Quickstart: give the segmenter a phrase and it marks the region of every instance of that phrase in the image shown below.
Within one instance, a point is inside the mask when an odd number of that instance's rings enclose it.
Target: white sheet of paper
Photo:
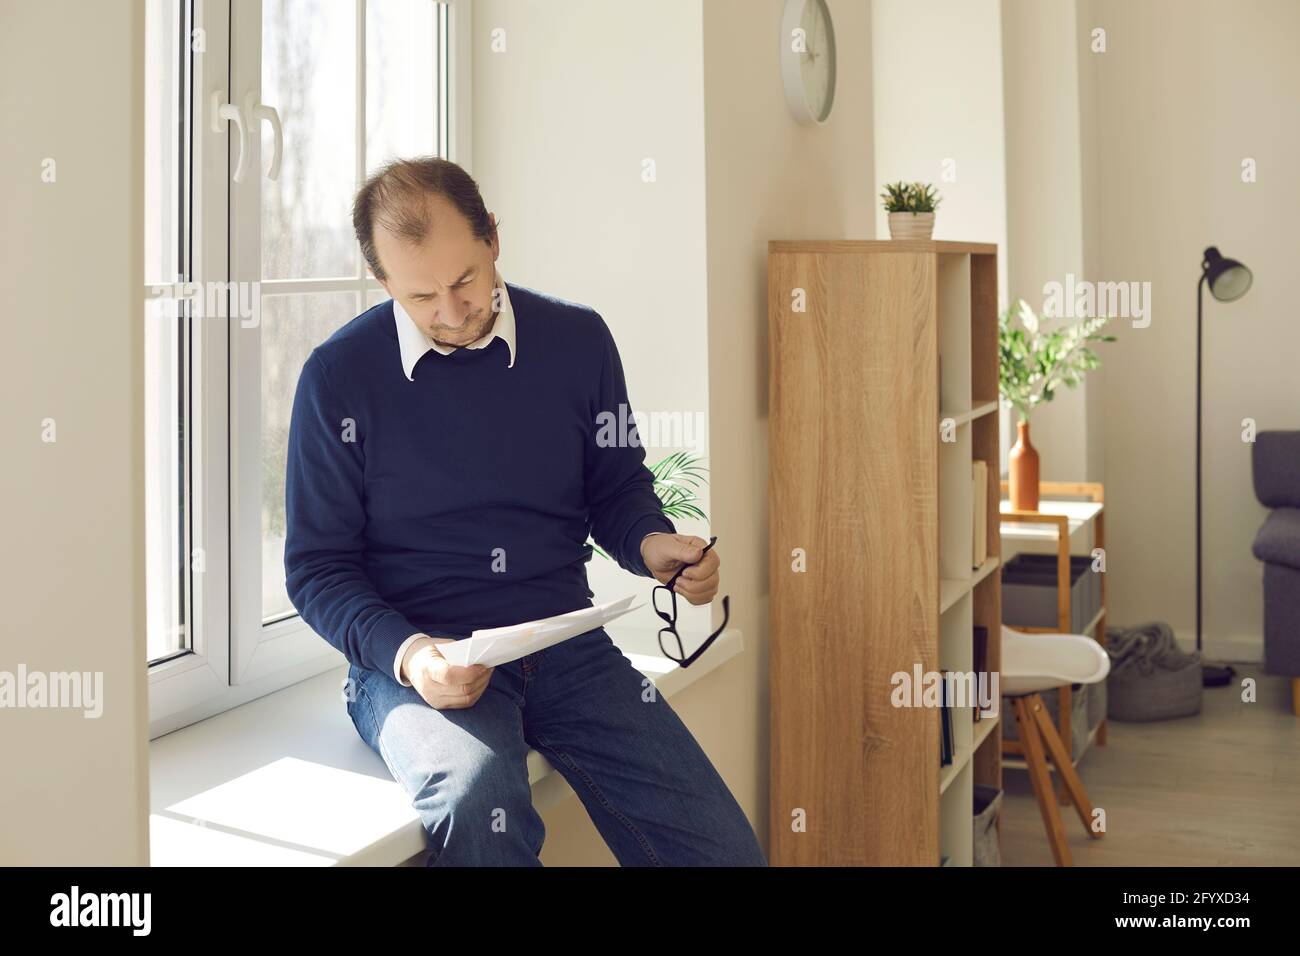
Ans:
[[[439,652],[451,663],[462,666],[480,664],[490,667],[516,660],[601,626],[643,605],[631,605],[635,595],[611,602],[551,617],[503,627],[476,630],[467,638],[437,645]]]

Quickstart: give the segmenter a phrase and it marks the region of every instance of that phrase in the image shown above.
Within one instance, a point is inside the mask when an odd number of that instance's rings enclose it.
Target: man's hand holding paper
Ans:
[[[631,604],[634,595],[612,602],[539,620],[503,627],[473,631],[470,637],[439,648],[445,659],[460,666],[481,665],[489,667],[515,660],[594,629],[640,606]]]
[[[426,637],[412,643],[403,661],[402,670],[404,675],[430,707],[438,710],[467,708],[476,703],[488,685],[493,668],[478,665],[464,666],[453,664],[440,654],[438,644],[456,643],[453,638],[437,637]]]

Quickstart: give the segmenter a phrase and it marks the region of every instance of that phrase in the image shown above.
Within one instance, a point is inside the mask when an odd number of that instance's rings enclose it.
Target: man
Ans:
[[[532,806],[525,756],[534,747],[569,781],[621,865],[766,865],[755,834],[724,782],[680,719],[600,628],[496,668],[453,666],[437,648],[470,632],[590,607],[588,535],[629,571],[665,583],[686,564],[675,590],[693,604],[707,604],[719,591],[719,556],[701,538],[676,534],[657,497],[641,445],[598,440],[597,416],[629,404],[621,360],[604,318],[591,309],[501,280],[497,229],[472,178],[451,161],[429,158],[391,163],[366,181],[353,203],[354,229],[371,271],[392,298],[347,323],[311,353],[298,380],[289,436],[285,565],[289,597],[305,621],[349,659],[353,692],[346,707],[355,727],[406,791],[431,838],[430,865],[539,865],[545,826]]]

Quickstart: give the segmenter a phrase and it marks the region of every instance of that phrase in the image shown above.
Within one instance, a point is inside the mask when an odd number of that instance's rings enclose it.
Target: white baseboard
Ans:
[[[1204,657],[1207,662],[1240,663],[1263,665],[1263,644],[1261,638],[1249,634],[1204,640]],[[1190,653],[1195,650],[1194,636],[1179,639],[1179,647]]]

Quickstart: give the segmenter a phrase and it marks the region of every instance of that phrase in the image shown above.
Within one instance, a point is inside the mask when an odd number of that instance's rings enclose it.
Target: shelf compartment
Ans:
[[[955,770],[943,791],[940,801],[940,846],[942,854],[950,857],[954,866],[971,866],[973,861],[973,822],[974,776],[969,751],[964,761]]]
[[[940,614],[942,615],[954,607],[960,598],[971,591],[990,575],[998,566],[1000,560],[997,555],[991,555],[973,574],[970,579],[950,578],[940,578]]]
[[[960,426],[971,422],[984,416],[997,412],[998,401],[977,402],[973,407],[961,412],[950,412],[940,409],[940,423],[949,418],[954,420],[955,425]]]
[[[938,501],[939,559],[939,577],[943,579],[969,582],[971,570],[973,512],[971,469],[972,436],[969,428],[959,428],[953,442],[939,441],[939,497]]]
[[[1000,720],[1000,715],[984,717],[978,722],[973,724],[974,729],[972,750],[977,752],[990,737],[996,728]]]
[[[938,317],[938,337],[940,370],[939,393],[939,408],[948,409],[953,416],[969,414],[972,405],[971,330],[971,258],[966,255],[941,254],[937,257]]]

